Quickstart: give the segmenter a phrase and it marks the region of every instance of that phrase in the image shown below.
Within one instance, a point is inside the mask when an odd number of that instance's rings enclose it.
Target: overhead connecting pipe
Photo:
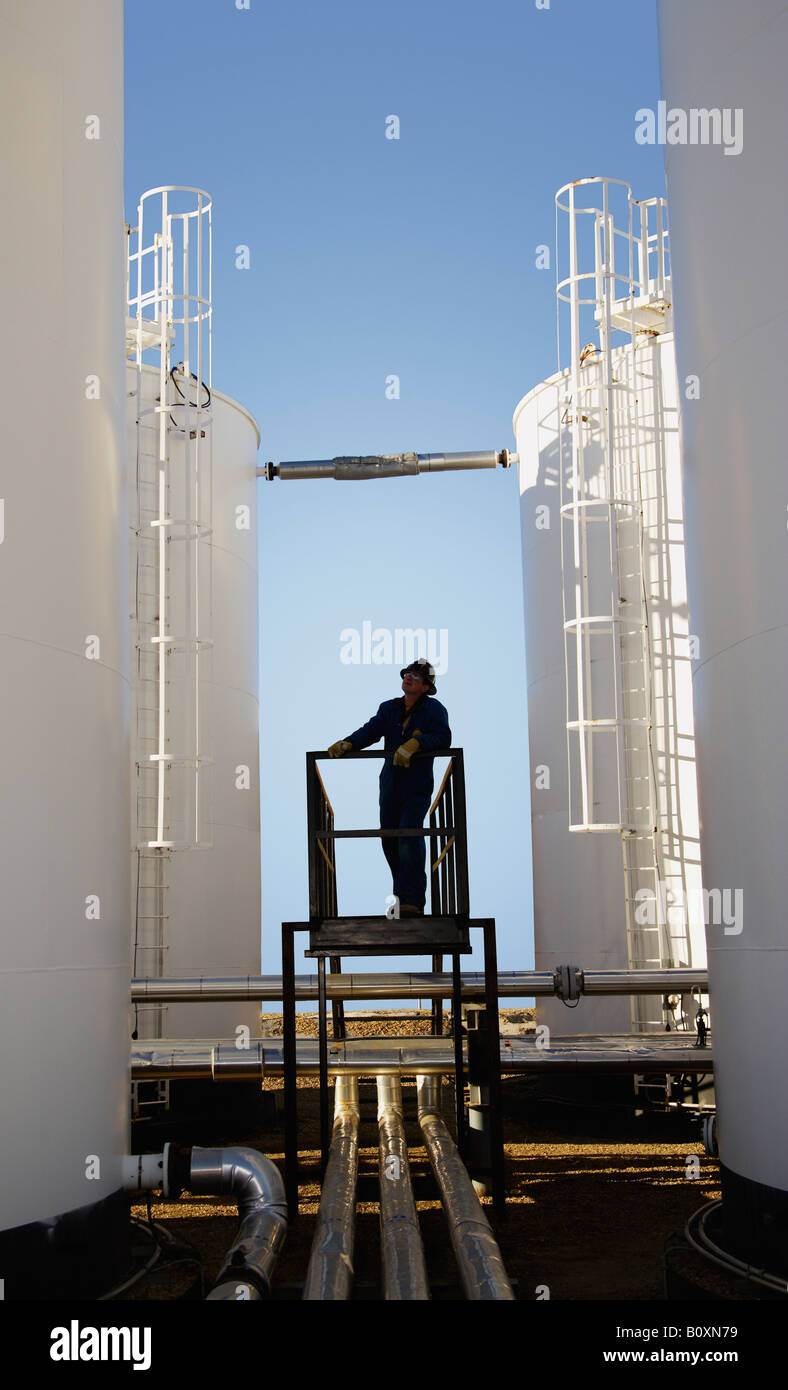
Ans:
[[[506,467],[518,461],[517,455],[505,449],[500,451],[467,452],[420,455],[412,452],[383,456],[341,456],[328,460],[290,461],[277,464],[269,462],[257,469],[257,475],[272,480],[331,478],[338,480],[361,480],[375,478],[414,475],[424,472]]]
[[[379,1147],[380,1217],[384,1299],[388,1301],[426,1301],[431,1298],[415,1202],[411,1183],[402,1104],[401,1083],[398,1077],[379,1075],[377,1080]]]
[[[356,1190],[358,1158],[359,1102],[358,1081],[356,1077],[338,1077],[335,1086],[335,1111],[332,1140],[322,1190],[317,1221],[303,1293],[304,1301],[349,1300],[352,1291]]]
[[[515,1296],[507,1276],[499,1248],[472,1184],[471,1179],[440,1113],[441,1077],[421,1076],[417,1077],[419,1122],[434,1175],[437,1182],[463,1287],[467,1299],[477,1301],[514,1301]]]

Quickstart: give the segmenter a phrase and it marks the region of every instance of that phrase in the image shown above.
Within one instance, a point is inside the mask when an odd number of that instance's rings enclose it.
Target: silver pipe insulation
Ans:
[[[123,1188],[132,1194],[161,1189],[164,1197],[177,1201],[186,1183],[192,1195],[229,1195],[237,1202],[240,1225],[236,1238],[226,1256],[218,1278],[208,1296],[209,1300],[256,1301],[268,1296],[274,1268],[286,1237],[288,1212],[283,1181],[276,1164],[256,1150],[242,1147],[212,1149],[196,1147],[182,1152],[168,1142],[161,1154],[123,1156],[121,1167]]]
[[[257,468],[257,474],[270,481],[277,477],[283,480],[330,478],[338,480],[364,480],[372,478],[414,475],[423,472],[508,467],[517,460],[517,455],[505,449],[498,451],[465,452],[434,454],[417,454],[411,451],[393,455],[339,456],[329,460],[287,461],[276,464],[269,462]]]
[[[209,1149],[194,1147],[191,1152],[189,1187],[193,1195],[230,1195],[237,1201],[240,1225],[236,1238],[228,1252],[208,1300],[255,1300],[268,1297],[273,1272],[287,1233],[287,1205],[283,1181],[276,1164],[255,1150],[246,1148]]]
[[[389,1301],[427,1301],[431,1298],[415,1201],[411,1182],[399,1076],[378,1075],[377,1079],[381,1247],[384,1300]]]
[[[132,1002],[221,1002],[231,1000],[256,1000],[273,1003],[280,1002],[283,996],[281,975],[238,977],[137,978],[132,981]],[[382,972],[378,974],[327,974],[327,998],[341,999],[452,998],[452,977],[450,973]],[[520,972],[499,975],[499,994],[506,997],[529,997],[534,991],[530,988],[531,974]],[[295,978],[295,996],[298,1001],[318,1001],[317,975],[298,974]],[[484,975],[480,972],[463,974],[463,996],[477,999],[484,995]],[[553,973],[546,972],[539,975],[540,993],[552,993]]]
[[[281,975],[239,977],[134,978],[131,989],[132,1002],[219,1002],[233,1000],[281,1001],[283,993]],[[445,972],[391,972],[376,974],[327,974],[327,998],[347,999],[452,998],[452,975]],[[652,970],[574,971],[578,994],[598,995],[708,992],[708,972],[704,969],[674,969]],[[552,996],[561,991],[560,971],[513,971],[498,973],[498,998]],[[295,996],[297,1000],[318,1000],[317,975],[295,976]],[[467,972],[462,975],[463,998],[478,998],[484,995],[485,981],[482,972]]]
[[[515,1296],[507,1276],[499,1248],[472,1184],[471,1179],[440,1113],[440,1079],[428,1076],[418,1076],[419,1123],[434,1175],[438,1184],[459,1271],[466,1298],[476,1301],[514,1301]]]
[[[317,1221],[303,1293],[304,1301],[349,1300],[352,1291],[356,1192],[358,1157],[359,1105],[358,1080],[353,1076],[338,1077],[335,1087],[335,1111],[331,1146],[322,1189]]]
[[[713,1048],[696,1046],[690,1034],[669,1033],[655,1037],[626,1035],[618,1038],[553,1039],[549,1046],[540,1046],[535,1036],[502,1038],[500,1054],[503,1074],[530,1073],[546,1070],[564,1074],[587,1070],[609,1074],[660,1074],[686,1072],[705,1073],[713,1072]],[[251,1039],[247,1047],[238,1048],[237,1040],[163,1039],[134,1042],[131,1052],[131,1073],[134,1080],[169,1079],[210,1079],[216,1081],[260,1081],[265,1075],[281,1075],[284,1070],[282,1038]],[[416,1038],[408,1040],[362,1038],[328,1042],[328,1073],[334,1076],[441,1074],[454,1072],[453,1041],[449,1038]],[[297,1068],[303,1074],[319,1074],[319,1055],[317,1039],[297,1039]]]
[[[418,455],[419,472],[446,471],[492,468],[499,466],[506,468],[517,461],[517,456],[505,449],[500,451],[460,452]]]

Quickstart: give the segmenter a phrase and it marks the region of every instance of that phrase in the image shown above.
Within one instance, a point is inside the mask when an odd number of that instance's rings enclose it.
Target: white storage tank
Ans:
[[[579,337],[575,328],[576,384],[568,367],[529,392],[514,412],[521,500],[531,782],[536,969],[549,971],[567,963],[589,970],[705,965],[691,679],[691,638],[687,614],[675,364],[670,319],[670,286],[654,277],[654,235],[644,251],[637,322],[644,326],[624,345],[610,347],[610,383],[606,390],[602,311]],[[557,1033],[622,1033],[673,1026],[694,1027],[697,1002],[687,995],[666,1013],[658,995],[636,1001],[623,997],[583,998],[569,1009],[558,1000],[539,1000],[538,1017]],[[585,678],[578,693],[574,603],[585,581],[587,614],[578,641],[587,643]],[[588,538],[579,571],[572,566],[574,520],[586,517]],[[571,186],[573,203],[592,205],[602,181],[590,180]],[[583,434],[583,476],[574,492],[573,431]],[[614,506],[608,506],[606,417],[617,456],[611,469]],[[577,752],[582,740],[589,805],[583,813]],[[609,218],[606,189],[593,218],[597,229]],[[601,725],[577,736],[578,714]],[[616,750],[623,749],[620,798]],[[581,294],[594,300],[594,291],[579,280]],[[616,579],[599,580],[612,562]],[[578,344],[593,333],[581,356]],[[618,727],[612,726],[619,692]],[[597,615],[613,612],[615,624]],[[601,282],[598,252],[596,293]],[[616,829],[618,821],[638,831]]]
[[[549,379],[529,392],[516,407],[513,424],[519,461],[529,733],[534,909],[535,970],[551,970],[569,963],[591,970],[626,966],[622,860],[620,844],[616,836],[572,835],[569,830],[565,660],[563,623],[558,444],[562,394],[561,376]],[[583,998],[577,1007],[567,1008],[558,999],[540,998],[537,1002],[538,1021],[558,1034],[629,1032],[629,1001],[623,997]]]
[[[788,817],[788,545],[785,467],[784,361],[788,322],[788,285],[782,272],[788,207],[786,161],[788,11],[779,0],[694,0],[659,0],[659,29],[664,108],[654,134],[663,138],[671,216],[679,380],[694,379],[699,389],[682,400],[681,414],[690,613],[700,646],[694,687],[705,886],[741,909],[733,923],[712,919],[707,930],[724,1215],[723,1242],[737,1255],[784,1276],[788,1273],[788,1097],[785,1086],[788,978],[786,821]]]
[[[148,850],[152,829],[139,802],[137,763],[144,763],[155,746],[156,724],[145,652],[146,641],[157,628],[136,619],[159,610],[156,577],[140,562],[136,537],[132,538],[132,594],[137,593],[137,611],[132,603],[132,717],[135,736],[135,783],[132,793],[137,834],[132,867],[134,966],[136,976],[239,976],[259,974],[261,966],[258,603],[256,468],[259,432],[253,417],[235,400],[212,389],[209,421],[202,421],[212,436],[212,491],[205,542],[210,605],[202,630],[208,641],[206,670],[200,680],[204,803],[196,836],[176,833],[173,850]],[[134,1017],[139,1037],[235,1037],[239,1025],[259,1036],[259,1007],[238,1002],[226,1004],[138,1005]],[[168,671],[166,742],[172,752],[182,751],[192,736],[193,684],[180,680],[174,657]],[[167,566],[167,601],[175,629],[185,608],[189,567],[182,564],[177,536],[168,545],[174,558]],[[127,370],[127,433],[130,458],[137,452],[137,367],[130,363]],[[158,370],[149,364],[142,368],[142,399],[145,410],[157,405],[160,381]],[[184,440],[170,435],[168,469],[176,481],[186,468]],[[137,472],[130,469],[130,516],[137,510]],[[156,461],[142,458],[139,469],[156,474]],[[185,390],[183,375],[176,373],[176,381]],[[150,443],[143,431],[143,452]]]
[[[3,128],[2,381],[4,408],[3,529],[0,547],[0,717],[5,734],[0,877],[3,887],[0,1017],[4,1077],[0,1139],[0,1263],[6,1299],[97,1295],[125,1274],[129,1203],[121,1189],[120,1157],[128,1151],[129,953],[129,693],[124,321],[123,160],[123,8],[121,0],[40,0],[34,5],[5,5],[0,16],[0,108]]]

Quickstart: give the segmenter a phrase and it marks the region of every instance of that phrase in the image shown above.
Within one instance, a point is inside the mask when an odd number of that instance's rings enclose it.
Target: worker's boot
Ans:
[[[419,917],[424,915],[424,909],[422,907],[407,903],[400,903],[400,917]]]

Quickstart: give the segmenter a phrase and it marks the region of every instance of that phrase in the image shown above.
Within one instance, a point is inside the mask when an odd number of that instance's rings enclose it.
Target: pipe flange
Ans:
[[[182,1191],[188,1187],[191,1156],[191,1148],[171,1142],[166,1142],[163,1149],[163,1167],[162,1194],[165,1199],[176,1201],[180,1198]]]
[[[582,995],[584,986],[583,971],[578,967],[568,964],[554,968],[554,991],[557,997],[564,1002],[571,1002],[578,1001]]]

